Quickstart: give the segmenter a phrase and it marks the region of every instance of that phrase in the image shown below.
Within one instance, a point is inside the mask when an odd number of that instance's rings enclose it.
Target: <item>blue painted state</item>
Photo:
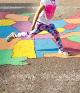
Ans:
[[[54,41],[52,39],[48,38],[49,39],[35,39],[35,48],[37,57],[45,57],[43,56],[47,53],[54,53],[58,51],[58,48]]]
[[[41,58],[44,57],[44,52],[42,51],[36,51],[36,54],[37,58]]]
[[[0,26],[0,38],[4,38],[8,36],[11,32],[15,32],[18,33],[19,32],[18,29],[15,28],[11,26]]]
[[[68,25],[66,24],[68,23],[63,20],[56,20],[51,22],[55,25],[56,28],[62,28],[66,25]]]
[[[78,32],[80,31],[80,26],[79,26],[74,29],[72,30],[75,32],[79,31]]]

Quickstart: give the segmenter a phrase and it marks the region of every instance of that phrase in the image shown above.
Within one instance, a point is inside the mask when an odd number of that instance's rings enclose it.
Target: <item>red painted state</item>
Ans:
[[[67,30],[72,30],[76,28],[79,24],[67,24],[67,25],[63,27]]]

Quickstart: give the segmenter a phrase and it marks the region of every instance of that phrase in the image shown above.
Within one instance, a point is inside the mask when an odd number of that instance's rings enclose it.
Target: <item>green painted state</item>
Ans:
[[[28,16],[32,16],[36,13],[24,13],[20,15]]]
[[[69,40],[80,43],[80,35],[74,35],[67,38],[69,39]]]
[[[0,50],[0,65],[5,65],[9,64],[14,65],[24,65],[29,64],[27,62],[27,58],[13,58],[12,55],[13,51],[11,50]]]

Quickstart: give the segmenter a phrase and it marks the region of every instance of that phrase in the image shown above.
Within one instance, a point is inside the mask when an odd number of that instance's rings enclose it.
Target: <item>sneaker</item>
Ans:
[[[15,37],[16,39],[16,34],[17,33],[13,32],[8,36],[6,37],[6,41],[9,42],[13,40]]]
[[[58,53],[60,53],[65,56],[69,56],[71,54],[67,53],[69,52],[63,51],[59,49]]]

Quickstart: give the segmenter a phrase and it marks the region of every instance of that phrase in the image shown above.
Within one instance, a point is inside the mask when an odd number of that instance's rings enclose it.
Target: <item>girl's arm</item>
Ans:
[[[35,25],[40,13],[41,13],[44,8],[44,5],[40,3],[40,5],[38,9],[35,14],[34,18],[33,19],[32,30],[34,29]]]

